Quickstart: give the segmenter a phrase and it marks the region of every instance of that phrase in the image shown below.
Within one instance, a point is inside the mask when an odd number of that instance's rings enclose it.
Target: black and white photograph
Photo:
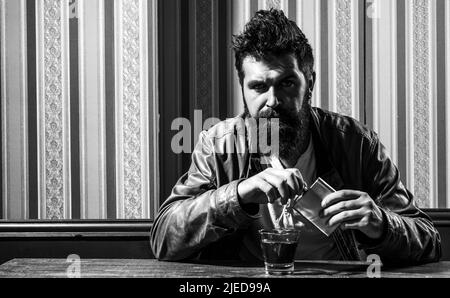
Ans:
[[[253,296],[281,294],[281,285],[300,286],[298,279],[348,280],[450,278],[450,0],[0,0],[0,278],[83,278],[134,278],[152,280],[153,289],[164,279],[172,294],[188,296],[237,295]]]

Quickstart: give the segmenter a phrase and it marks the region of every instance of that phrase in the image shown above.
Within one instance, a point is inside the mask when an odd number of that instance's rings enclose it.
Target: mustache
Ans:
[[[280,124],[284,124],[288,126],[294,127],[298,125],[300,121],[298,115],[290,111],[280,108],[268,108],[264,110],[258,113],[259,114],[255,117],[256,119],[265,118],[269,119],[278,118],[280,122]]]
[[[256,118],[267,118],[269,119],[274,118],[281,118],[281,113],[274,109],[270,108],[265,110],[258,113],[258,114]]]

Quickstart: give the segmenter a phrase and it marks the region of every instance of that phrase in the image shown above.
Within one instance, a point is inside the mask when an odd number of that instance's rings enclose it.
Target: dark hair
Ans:
[[[314,60],[311,47],[307,39],[301,30],[294,21],[289,20],[281,10],[274,9],[257,11],[255,15],[246,25],[243,32],[239,35],[233,35],[232,47],[235,53],[235,64],[241,85],[243,84],[244,74],[242,68],[243,59],[250,55],[258,60],[265,59],[273,55],[278,56],[292,53],[296,56],[299,68],[305,75],[307,80],[313,74]]]

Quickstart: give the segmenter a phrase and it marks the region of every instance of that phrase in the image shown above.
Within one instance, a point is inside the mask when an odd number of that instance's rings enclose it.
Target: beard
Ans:
[[[297,160],[306,150],[309,144],[310,136],[310,132],[309,127],[311,106],[309,102],[305,100],[300,111],[298,112],[291,110],[284,109],[280,105],[274,109],[268,108],[263,111],[259,112],[255,119],[258,126],[258,136],[262,130],[268,138],[267,142],[268,146],[272,146],[270,137],[272,128],[271,119],[279,119],[279,147],[278,149],[279,157],[286,160]],[[250,116],[247,108],[245,113],[248,118]],[[259,121],[264,118],[268,121]]]

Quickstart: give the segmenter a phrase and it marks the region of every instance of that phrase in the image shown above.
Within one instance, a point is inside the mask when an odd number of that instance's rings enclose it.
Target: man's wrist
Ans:
[[[381,231],[382,229],[380,236],[376,238],[372,238],[359,231],[356,235],[358,242],[367,246],[376,246],[384,242],[388,232],[388,220],[384,211],[380,207],[380,209],[382,216],[382,224]]]
[[[242,181],[240,181],[237,186],[237,198],[240,205],[243,210],[247,213],[251,215],[256,215],[259,211],[259,205],[255,203],[251,203],[245,202],[246,201],[242,198],[240,190],[240,186],[244,180]]]
[[[241,205],[245,205],[249,203],[246,199],[246,193],[243,189],[245,181],[246,180],[241,180],[237,185],[237,194],[238,200]]]

